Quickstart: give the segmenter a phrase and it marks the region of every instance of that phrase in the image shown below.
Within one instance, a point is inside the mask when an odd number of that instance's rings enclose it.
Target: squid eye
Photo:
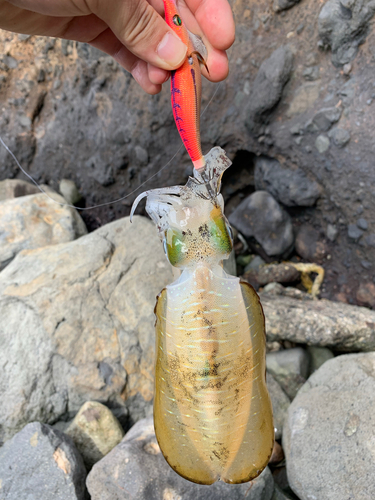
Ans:
[[[163,246],[164,252],[168,259],[168,257],[167,242],[165,237],[163,240]]]
[[[231,240],[231,241],[233,245],[234,236],[233,231],[231,227],[227,222],[226,224],[226,228]]]
[[[173,22],[176,26],[180,26],[182,25],[182,21],[180,17],[177,14],[173,16]]]

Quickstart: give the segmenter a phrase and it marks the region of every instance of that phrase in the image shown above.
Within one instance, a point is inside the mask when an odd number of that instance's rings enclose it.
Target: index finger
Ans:
[[[220,50],[226,50],[233,44],[235,37],[235,27],[231,8],[227,0],[185,0],[185,2],[195,17],[208,40],[212,45],[214,47]]]

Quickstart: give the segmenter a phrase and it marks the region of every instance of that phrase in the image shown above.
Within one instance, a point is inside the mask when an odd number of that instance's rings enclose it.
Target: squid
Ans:
[[[196,170],[185,186],[175,186],[147,191],[139,196],[133,204],[131,218],[140,199],[147,198],[146,211],[157,226],[167,259],[176,271],[176,280],[159,293],[155,307],[156,323],[156,347],[154,421],[156,436],[161,450],[169,465],[181,476],[195,483],[209,485],[218,480],[233,484],[250,481],[259,475],[266,466],[272,453],[274,438],[272,407],[265,380],[265,320],[258,295],[250,285],[225,272],[221,263],[231,254],[233,246],[232,231],[223,212],[224,204],[220,189],[222,175],[231,163],[221,148],[215,147],[205,158],[204,172]]]

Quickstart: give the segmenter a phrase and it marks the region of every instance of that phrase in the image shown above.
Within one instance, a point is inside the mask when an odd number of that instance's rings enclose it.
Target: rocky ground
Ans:
[[[235,163],[225,177],[224,193],[229,214],[254,191],[265,190],[280,206],[281,217],[287,222],[283,249],[271,248],[255,234],[247,235],[247,244],[267,262],[293,258],[322,264],[327,272],[320,296],[338,301],[375,307],[374,265],[375,259],[375,176],[373,165],[374,146],[373,142],[375,93],[373,78],[375,62],[374,2],[367,0],[261,0],[250,2],[231,0],[237,26],[236,41],[229,54],[231,74],[220,86],[206,82],[203,91],[203,106],[207,106],[216,89],[215,96],[202,118],[202,136],[204,153],[214,145],[223,146]],[[184,183],[190,168],[189,160],[180,143],[170,109],[168,84],[159,96],[145,96],[131,78],[108,57],[86,45],[64,41],[0,32],[0,87],[0,134],[24,166],[37,180],[57,190],[62,178],[74,180],[83,196],[82,206],[89,206],[127,196],[124,200],[82,214],[89,231],[128,214],[137,189],[148,179],[147,188]],[[22,177],[12,158],[0,147],[0,179]],[[178,150],[177,155],[169,166],[160,170]]]
[[[267,343],[267,384],[273,407],[276,442],[269,466],[253,483],[234,486],[219,482],[210,487],[193,484],[180,477],[168,466],[161,453],[154,434],[152,418],[154,348],[154,307],[156,294],[173,279],[154,225],[147,218],[136,216],[131,225],[127,216],[88,233],[77,212],[52,202],[22,180],[0,181],[0,252],[2,267],[0,274],[0,397],[0,498],[7,500],[45,499],[142,500],[214,499],[249,500],[372,500],[375,496],[375,440],[372,409],[375,405],[375,310],[317,298],[299,288],[310,287],[306,276],[295,263],[268,266],[257,256],[246,254],[238,256],[239,267],[247,269],[245,275],[257,280],[266,319]],[[253,219],[244,217],[243,233],[254,231]],[[270,225],[268,234],[263,230],[261,236],[271,243],[273,230]],[[70,201],[75,191],[64,187],[65,195]],[[272,197],[271,209],[281,208]],[[55,202],[64,199],[50,191]],[[257,191],[268,201],[270,195],[264,191]],[[286,245],[287,239],[278,238],[279,245]],[[245,205],[255,206],[252,197]]]

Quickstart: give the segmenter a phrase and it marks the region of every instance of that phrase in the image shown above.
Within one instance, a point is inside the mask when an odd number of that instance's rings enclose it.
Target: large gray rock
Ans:
[[[150,221],[142,217],[135,217],[132,225],[127,218],[121,219],[75,241],[34,250],[22,251],[0,274],[0,364],[2,371],[0,390],[2,401],[0,408],[0,443],[9,438],[27,423],[36,420],[47,423],[72,418],[86,401],[93,400],[108,404],[120,420],[128,413],[133,422],[152,412],[154,355],[154,308],[156,296],[167,283],[172,281],[172,273],[153,225]]]
[[[47,425],[36,422],[29,424],[9,441],[0,450],[0,498],[6,500],[82,500],[86,498],[85,489],[86,470],[81,457],[70,438]]]
[[[291,487],[301,500],[350,500],[355,498],[366,500],[375,499],[375,442],[374,429],[375,387],[375,353],[356,354],[340,356],[327,362],[310,377],[290,406],[284,428],[283,446],[286,457],[288,479]]]
[[[328,45],[332,51],[332,61],[334,65],[339,66],[347,63],[354,59],[357,54],[359,45],[364,42],[369,32],[369,28],[368,24],[375,12],[375,2],[371,0],[328,0],[323,6],[319,15],[319,34],[324,43]]]
[[[266,320],[267,341],[288,340],[295,343],[329,347],[338,351],[375,351],[375,312],[365,308],[327,300],[311,300],[311,296],[300,292],[292,296],[264,293],[260,294]],[[283,293],[289,293],[287,289]]]
[[[254,81],[249,101],[248,115],[245,124],[250,131],[254,131],[267,117],[277,105],[281,98],[284,87],[291,75],[293,66],[293,54],[288,46],[281,46],[274,51],[269,58],[264,61],[261,65]]]
[[[127,500],[133,498],[139,500],[181,499],[188,500],[241,500],[245,497],[250,500],[271,500],[274,489],[272,476],[268,468],[256,479],[252,483],[252,487],[247,483],[240,485],[231,485],[221,482],[217,482],[210,486],[199,485],[188,481],[177,474],[166,462],[157,443],[154,431],[153,420],[151,417],[140,421],[128,432],[122,442],[104,458],[94,466],[87,478],[87,486],[92,500]]]
[[[66,202],[61,196],[51,193],[47,196],[42,193],[19,197],[0,202],[0,270],[10,263],[21,250],[38,248],[59,243],[71,241],[87,233],[86,227],[80,216],[75,209],[65,206]]]
[[[257,191],[242,201],[229,217],[229,222],[246,237],[254,237],[262,246],[266,253],[270,256],[282,255],[290,250],[294,242],[293,231],[290,217],[270,194],[265,191]]]
[[[290,399],[294,398],[300,388],[306,380],[309,368],[309,358],[307,352],[298,346],[297,348],[282,350],[268,353],[266,357],[266,363],[267,371],[271,373],[289,397]]]
[[[268,157],[261,156],[255,160],[255,185],[257,190],[265,190],[272,194],[277,200],[287,206],[313,206],[316,202],[320,195],[320,189],[318,184],[313,180],[309,179],[305,173],[300,169],[294,170],[281,165],[279,161]]]

